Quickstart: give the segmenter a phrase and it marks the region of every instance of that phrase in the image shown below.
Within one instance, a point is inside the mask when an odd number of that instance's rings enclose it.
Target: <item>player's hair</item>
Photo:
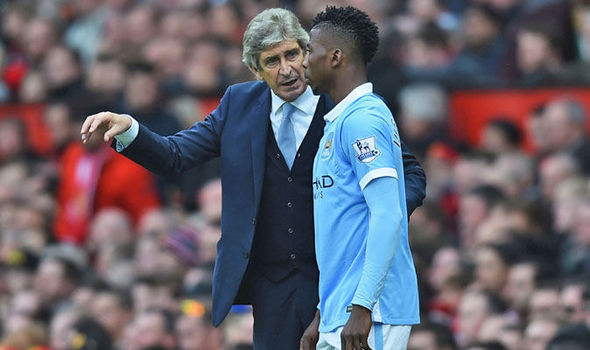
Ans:
[[[247,67],[253,67],[260,70],[259,57],[263,51],[286,40],[296,40],[302,49],[306,47],[309,41],[309,35],[303,28],[295,15],[288,10],[279,8],[272,8],[263,11],[252,19],[248,25],[243,37],[243,47],[242,60]]]
[[[371,20],[367,14],[360,10],[351,6],[341,7],[327,6],[325,10],[316,15],[312,23],[312,28],[318,26],[326,26],[336,34],[342,37],[343,41],[350,44],[350,48],[361,58],[365,64],[369,63],[374,57],[378,47],[379,41],[379,31],[377,25]]]

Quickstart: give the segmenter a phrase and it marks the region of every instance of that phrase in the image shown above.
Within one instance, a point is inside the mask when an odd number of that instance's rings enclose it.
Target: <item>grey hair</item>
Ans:
[[[306,48],[309,41],[309,35],[301,25],[296,16],[289,10],[278,8],[272,8],[263,11],[253,18],[248,25],[243,38],[243,47],[242,60],[248,68],[254,67],[255,69],[260,70],[259,57],[262,52],[267,49],[280,43],[285,40],[296,40],[302,49]]]

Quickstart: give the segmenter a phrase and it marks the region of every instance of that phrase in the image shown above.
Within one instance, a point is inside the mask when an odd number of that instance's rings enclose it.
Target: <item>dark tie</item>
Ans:
[[[291,170],[297,149],[296,148],[296,142],[294,129],[292,119],[293,114],[296,109],[292,104],[288,103],[284,103],[282,109],[283,118],[280,126],[278,132],[278,138],[277,142],[280,149],[284,157],[286,164]]]

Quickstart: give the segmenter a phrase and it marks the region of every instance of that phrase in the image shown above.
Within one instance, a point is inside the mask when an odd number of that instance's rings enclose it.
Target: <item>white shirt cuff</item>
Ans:
[[[362,191],[373,179],[375,179],[381,177],[392,177],[396,179],[398,179],[398,174],[396,169],[394,168],[379,168],[371,171],[364,175],[362,179],[359,182]]]
[[[135,139],[137,137],[139,130],[139,125],[137,121],[129,115],[125,115],[131,119],[131,125],[128,130],[114,137],[116,141],[116,152],[120,152],[127,148]]]

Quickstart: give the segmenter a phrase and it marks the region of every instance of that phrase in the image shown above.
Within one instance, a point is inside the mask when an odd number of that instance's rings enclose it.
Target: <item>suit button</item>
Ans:
[[[295,254],[291,254],[290,257],[291,260],[295,260],[296,259],[296,255]]]
[[[292,206],[293,206],[291,202],[288,202],[287,205],[287,207],[292,208]]]
[[[277,153],[276,156],[277,159],[280,159],[281,157],[280,153]]]
[[[293,180],[293,178],[289,176],[287,179],[290,184]]]
[[[287,232],[288,230],[288,233],[292,234],[294,231],[292,228],[288,228]]]
[[[301,157],[301,153],[298,153],[297,156],[299,159]]]
[[[255,225],[256,221],[256,218],[252,218],[252,225]]]
[[[247,252],[243,252],[243,257],[246,259],[250,258],[249,257],[249,253]]]

